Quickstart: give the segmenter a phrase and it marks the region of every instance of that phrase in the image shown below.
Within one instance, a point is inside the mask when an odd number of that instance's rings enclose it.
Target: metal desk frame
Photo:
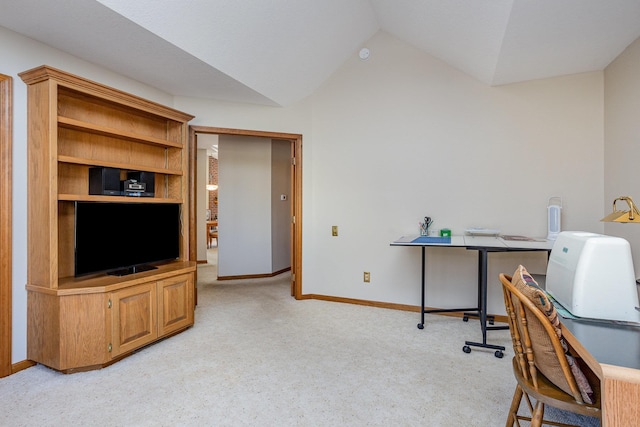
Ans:
[[[482,342],[465,341],[464,352],[469,354],[472,347],[481,347],[496,350],[494,356],[501,358],[506,347],[487,343],[487,330],[508,329],[508,326],[487,326],[487,320],[493,325],[493,317],[487,315],[487,286],[488,252],[536,251],[545,251],[549,254],[553,245],[553,241],[508,241],[499,237],[477,236],[451,236],[451,243],[425,243],[413,242],[418,236],[404,236],[391,243],[392,246],[420,246],[422,251],[421,286],[421,319],[417,326],[420,330],[424,328],[424,313],[464,312],[464,321],[470,316],[479,318],[482,334]],[[426,247],[458,247],[478,251],[478,294],[477,307],[467,308],[435,309],[425,310],[426,280]]]

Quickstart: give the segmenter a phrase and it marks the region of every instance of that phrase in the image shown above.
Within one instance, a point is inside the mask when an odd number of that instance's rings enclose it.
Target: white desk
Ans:
[[[488,252],[535,251],[546,251],[550,253],[554,242],[545,240],[537,241],[522,241],[506,240],[500,237],[488,236],[452,236],[448,239],[435,237],[423,237],[415,236],[403,236],[391,243],[391,246],[414,246],[421,247],[422,253],[421,284],[421,322],[416,326],[420,329],[424,329],[424,314],[442,312],[465,312],[465,321],[468,315],[477,316],[480,321],[483,339],[481,343],[469,341],[465,341],[464,352],[469,353],[472,346],[495,349],[494,355],[499,358],[503,357],[503,351],[505,347],[486,343],[487,330],[505,329],[509,326],[487,326],[487,276]],[[477,307],[469,308],[435,309],[425,310],[425,303],[426,285],[425,281],[426,261],[426,247],[462,247],[468,250],[478,250],[478,296]]]

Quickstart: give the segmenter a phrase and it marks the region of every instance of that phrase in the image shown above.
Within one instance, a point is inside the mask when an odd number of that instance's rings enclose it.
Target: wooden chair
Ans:
[[[208,238],[208,248],[214,247],[213,246],[213,239],[216,239],[216,247],[218,244],[218,233],[217,229],[209,229]]]
[[[213,247],[213,239],[216,239],[216,247],[218,244],[218,223],[217,219],[212,221],[208,221],[207,224],[207,248],[209,248]]]
[[[515,354],[512,361],[514,373],[517,383],[506,424],[507,427],[520,426],[520,420],[528,420],[532,427],[544,425],[569,426],[566,424],[544,420],[545,405],[550,405],[560,409],[583,415],[601,418],[599,379],[590,371],[584,371],[596,396],[596,402],[592,404],[585,403],[565,353],[565,349],[555,328],[547,315],[513,284],[512,277],[500,273],[499,277],[502,284],[506,310]],[[570,395],[563,390],[548,378],[540,370],[540,359],[548,360],[557,358],[556,370],[569,387]],[[522,416],[518,414],[523,395],[525,397],[531,416]],[[535,346],[540,351],[541,344],[546,349],[545,354],[536,359]],[[539,322],[542,328],[536,325],[537,331],[531,331],[533,322]],[[540,345],[536,346],[534,340],[541,340]],[[536,401],[533,405],[531,398]],[[543,329],[547,333],[540,333]]]

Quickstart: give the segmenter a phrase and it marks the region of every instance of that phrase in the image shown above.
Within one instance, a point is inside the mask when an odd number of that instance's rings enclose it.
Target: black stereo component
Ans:
[[[94,195],[121,195],[120,182],[120,169],[105,167],[91,167],[89,170],[89,194]]]
[[[140,192],[139,196],[146,197],[154,197],[155,193],[155,173],[151,172],[132,171],[127,173],[127,180],[135,180],[139,184],[144,186],[144,189]]]
[[[146,184],[137,182],[135,179],[128,179],[123,181],[121,186],[122,194],[126,196],[141,196],[143,192],[144,192],[146,188]]]

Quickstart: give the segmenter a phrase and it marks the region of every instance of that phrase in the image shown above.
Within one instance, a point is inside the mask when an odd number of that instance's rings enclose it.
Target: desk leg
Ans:
[[[420,308],[421,316],[421,322],[417,325],[418,329],[424,329],[424,321],[425,309],[424,311],[425,303],[425,270],[426,264],[425,260],[426,252],[425,246],[420,247],[422,251],[421,274],[421,304]]]
[[[477,278],[478,282],[477,289],[477,308],[475,313],[464,313],[463,321],[467,322],[469,317],[477,318],[482,322],[483,305],[482,280],[484,274],[486,278],[485,264],[487,261],[487,255],[485,251],[481,249],[478,249],[478,273]],[[485,321],[488,319],[485,315]]]
[[[487,250],[480,250],[478,253],[479,256],[478,261],[478,301],[480,309],[480,320],[483,340],[482,343],[486,345],[486,324],[487,318],[486,314],[487,296],[487,280],[488,258]]]
[[[466,341],[463,351],[469,354],[471,350],[470,346],[474,346],[486,348],[495,349],[495,356],[499,358],[503,357],[504,346],[499,346],[486,343],[487,325],[487,281],[488,259],[488,250],[483,248],[478,249],[479,256],[478,263],[478,300],[480,311],[479,315],[482,334],[482,343]],[[499,328],[490,328],[494,330]]]
[[[421,267],[422,265],[421,274],[421,307],[420,305],[421,320],[419,324],[417,325],[418,329],[423,329],[425,320],[425,313],[440,313],[455,312],[478,311],[479,313],[479,308],[462,308],[440,309],[431,309],[427,310],[425,309],[426,291],[426,247],[422,246],[422,260]]]

